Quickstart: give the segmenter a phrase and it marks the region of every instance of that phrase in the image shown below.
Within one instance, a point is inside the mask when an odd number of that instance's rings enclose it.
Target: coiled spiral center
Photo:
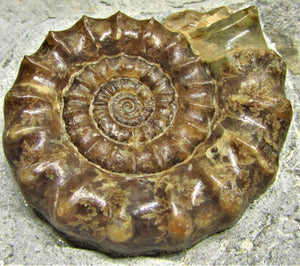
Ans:
[[[98,126],[107,136],[117,140],[117,136],[109,131],[107,125],[103,125],[103,121],[105,121],[105,116],[109,115],[115,123],[122,127],[133,127],[140,126],[148,120],[155,110],[155,99],[153,94],[148,87],[136,79],[132,78],[128,78],[119,78],[111,80],[103,85],[101,87],[96,94],[93,103],[94,107],[93,110],[94,118]]]

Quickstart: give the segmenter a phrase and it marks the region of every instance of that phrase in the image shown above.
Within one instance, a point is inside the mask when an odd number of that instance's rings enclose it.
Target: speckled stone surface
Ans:
[[[98,252],[76,248],[65,241],[64,237],[42,219],[24,202],[23,197],[10,171],[2,150],[0,154],[0,230],[0,264],[101,264],[134,265],[138,264],[163,265],[230,264],[299,264],[300,237],[300,194],[299,114],[300,76],[294,75],[289,70],[286,85],[286,94],[292,103],[294,115],[285,145],[280,158],[280,167],[275,181],[266,193],[252,203],[236,226],[231,229],[208,238],[189,250],[173,255],[168,256],[113,259]],[[76,1],[40,1],[36,0],[8,1],[0,0],[1,7],[0,14],[0,41],[1,45],[0,56],[0,80],[1,110],[3,106],[4,95],[12,85],[17,74],[19,65],[24,54],[32,54],[41,44],[49,30],[62,30],[74,24],[83,14],[93,17],[106,17],[120,10],[137,19],[153,17],[160,20],[173,12],[189,9],[204,11],[223,5],[238,9],[253,5],[258,7],[265,32],[270,38],[270,46],[286,54],[293,64],[295,57],[296,45],[299,44],[299,25],[298,16],[299,6],[293,1],[273,1],[269,0],[243,1],[180,1],[176,0],[166,1],[100,1],[90,0],[82,2]],[[1,117],[0,128],[2,133],[3,125],[3,117]]]

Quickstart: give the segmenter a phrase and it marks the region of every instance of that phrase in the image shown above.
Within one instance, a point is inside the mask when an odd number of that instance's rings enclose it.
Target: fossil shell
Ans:
[[[237,220],[247,205],[272,182],[278,166],[278,158],[292,115],[291,106],[284,94],[285,64],[277,54],[267,48],[260,30],[258,17],[254,8],[234,13],[225,7],[203,14],[192,10],[172,15],[165,20],[164,26],[153,19],[140,21],[131,18],[120,12],[106,19],[96,19],[84,17],[68,30],[50,33],[37,52],[23,59],[17,79],[5,99],[5,129],[3,137],[6,155],[27,201],[58,229],[74,240],[113,255],[151,254],[177,251],[190,247],[209,235],[229,227]]]

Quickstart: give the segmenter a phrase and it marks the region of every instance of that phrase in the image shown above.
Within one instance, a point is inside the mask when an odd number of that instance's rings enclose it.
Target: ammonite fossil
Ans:
[[[260,27],[257,10],[253,7],[235,13],[223,7],[206,13],[187,11],[171,15],[161,24],[153,19],[139,21],[119,12],[106,19],[94,19],[85,16],[69,29],[61,32],[50,32],[37,52],[23,59],[17,79],[5,98],[5,129],[3,137],[5,153],[27,201],[53,225],[72,239],[116,256],[174,252],[190,247],[209,235],[227,228],[235,223],[249,203],[271,183],[278,167],[278,157],[288,129],[292,113],[290,103],[285,97],[284,90],[286,67],[280,56],[267,48]]]

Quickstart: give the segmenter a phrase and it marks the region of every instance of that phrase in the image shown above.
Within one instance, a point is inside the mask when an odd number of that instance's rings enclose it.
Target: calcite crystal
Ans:
[[[267,48],[260,26],[257,10],[253,7],[235,13],[225,7],[205,13],[190,10],[170,15],[162,25],[154,19],[139,21],[119,12],[106,19],[94,19],[85,16],[69,29],[61,32],[50,32],[37,52],[23,59],[17,79],[5,98],[5,129],[3,135],[4,149],[9,163],[27,201],[54,226],[74,241],[114,256],[121,256],[175,252],[191,247],[207,236],[227,228],[234,224],[251,201],[266,189],[273,179],[278,167],[278,158],[290,123],[292,112],[290,102],[285,98],[284,89],[286,67],[279,55]]]

